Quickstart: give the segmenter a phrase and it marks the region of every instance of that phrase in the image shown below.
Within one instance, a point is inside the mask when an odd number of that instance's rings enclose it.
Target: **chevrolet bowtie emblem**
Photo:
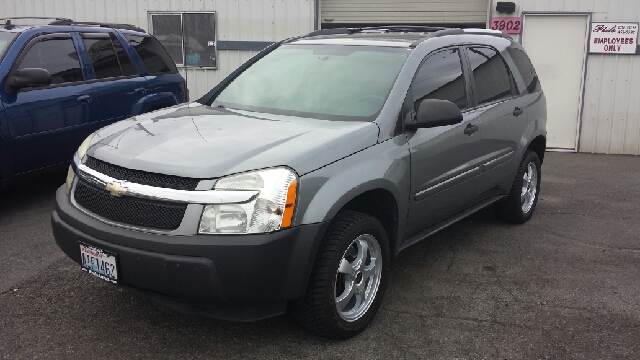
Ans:
[[[106,189],[110,192],[112,196],[119,197],[127,193],[128,189],[121,184],[120,182],[116,181],[109,183],[106,185]]]

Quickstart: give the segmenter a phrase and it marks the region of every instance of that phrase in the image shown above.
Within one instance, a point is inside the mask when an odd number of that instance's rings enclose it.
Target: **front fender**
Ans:
[[[155,109],[177,105],[179,103],[174,94],[170,92],[160,92],[158,93],[150,94],[143,97],[134,105],[132,112],[132,116],[139,115],[149,111],[151,109]]]
[[[410,154],[407,141],[403,134],[387,141],[375,145],[300,177],[299,199],[295,217],[297,225],[318,223],[331,220],[347,203],[359,195],[371,190],[380,189],[389,191],[395,198],[398,208],[399,222],[398,226],[399,236],[403,235],[406,222],[409,196],[410,178]]]

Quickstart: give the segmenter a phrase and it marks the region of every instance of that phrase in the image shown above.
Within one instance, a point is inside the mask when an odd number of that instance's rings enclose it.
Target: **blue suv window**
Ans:
[[[110,33],[110,38],[115,50],[119,60],[121,69],[124,76],[129,76],[138,75],[137,71],[129,56],[124,48],[122,44],[116,37],[113,33]]]
[[[5,52],[8,50],[9,46],[17,36],[17,34],[15,33],[0,31],[0,59],[1,61],[4,56]]]
[[[78,55],[72,40],[69,36],[69,38],[46,38],[39,41],[30,48],[19,64],[18,70],[26,68],[41,68],[46,70],[51,74],[51,85],[73,82],[83,81],[84,79],[80,65]]]
[[[107,34],[83,34],[82,36],[84,44],[90,59],[96,79],[101,79],[122,76],[119,61],[110,38]]]
[[[177,71],[172,59],[163,47],[154,37],[129,34],[125,35],[125,36],[140,57],[146,68],[149,74],[170,73]]]

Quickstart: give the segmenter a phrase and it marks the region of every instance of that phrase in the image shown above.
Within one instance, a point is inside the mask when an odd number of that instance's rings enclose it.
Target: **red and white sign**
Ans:
[[[638,31],[639,26],[638,23],[592,23],[590,43],[589,53],[618,54],[635,54],[637,49]]]
[[[522,17],[494,17],[491,21],[491,30],[497,30],[502,31],[509,34],[520,34],[522,31]]]

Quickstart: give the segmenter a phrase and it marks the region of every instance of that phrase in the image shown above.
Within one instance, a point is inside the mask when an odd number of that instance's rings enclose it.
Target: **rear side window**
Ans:
[[[124,76],[129,76],[138,75],[137,71],[129,56],[124,48],[122,44],[116,37],[113,33],[110,33],[110,38],[113,45],[120,64],[121,69]]]
[[[473,73],[475,87],[474,88],[478,105],[484,104],[508,98],[513,95],[511,78],[507,67],[503,59],[495,50],[484,47],[469,47],[468,54],[470,63]]]
[[[20,70],[26,68],[41,68],[47,70],[51,76],[51,84],[58,84],[82,81],[84,80],[79,61],[78,54],[71,38],[46,38],[39,41],[32,46],[21,61],[17,69]]]
[[[412,94],[414,103],[414,107],[416,111],[421,101],[425,99],[430,99],[447,100],[452,102],[462,109],[467,108],[466,93],[466,87],[461,64],[460,52],[458,48],[454,48],[438,52],[429,56],[420,68],[413,81],[412,86]]]
[[[166,51],[158,41],[154,37],[148,36],[142,36],[130,34],[126,34],[125,36],[140,57],[146,68],[149,74],[169,73],[177,71],[175,65]]]
[[[83,35],[83,41],[91,62],[96,79],[102,79],[122,76],[122,74],[116,53],[108,35],[104,34],[96,35]]]
[[[508,51],[524,81],[526,88],[529,93],[533,93],[541,91],[541,86],[536,72],[528,56],[522,51],[518,49],[512,48],[508,48]]]

